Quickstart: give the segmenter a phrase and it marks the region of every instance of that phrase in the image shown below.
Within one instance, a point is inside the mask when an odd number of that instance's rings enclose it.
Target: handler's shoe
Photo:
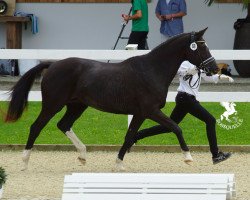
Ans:
[[[213,162],[213,164],[217,164],[228,159],[230,156],[231,158],[232,153],[228,152],[222,153],[224,152],[219,152],[217,156],[212,158]]]

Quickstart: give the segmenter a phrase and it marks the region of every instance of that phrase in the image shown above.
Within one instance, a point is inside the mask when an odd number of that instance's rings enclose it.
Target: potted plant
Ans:
[[[6,181],[7,177],[7,175],[4,169],[5,168],[0,167],[0,200],[2,198],[3,190],[3,186]]]
[[[237,50],[244,49],[250,49],[250,4],[250,0],[231,0],[227,2],[230,2],[240,3],[243,5],[243,9],[247,9],[247,14],[246,18],[242,19],[237,19],[237,20],[234,24],[234,29],[236,30],[235,34],[234,43],[234,49],[239,49]],[[241,60],[239,61],[235,60],[234,63],[235,68],[241,77],[250,77],[250,61],[246,60]],[[205,0],[205,3],[209,4],[207,5],[209,6],[211,5],[215,2],[226,2],[225,0]]]

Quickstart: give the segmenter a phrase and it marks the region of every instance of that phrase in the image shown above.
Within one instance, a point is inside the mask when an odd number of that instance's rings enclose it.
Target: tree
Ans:
[[[243,5],[243,9],[246,9],[247,7],[248,12],[247,17],[250,17],[250,0],[240,0],[241,1]],[[214,2],[218,2],[218,0],[205,0],[205,3],[209,5],[207,6],[211,6]],[[237,0],[234,2],[239,2],[239,0]]]
[[[232,2],[240,3],[243,5],[243,9],[247,9],[247,15],[245,19],[236,19],[238,20],[234,23],[234,27],[236,31],[234,41],[234,49],[250,49],[250,4],[250,0],[235,0],[233,1],[229,1]],[[235,68],[241,77],[250,77],[250,61],[241,60],[241,61],[234,60],[234,64]],[[213,3],[220,2],[220,0],[204,0],[205,3],[209,6],[211,6]]]
[[[249,18],[250,16],[250,0],[235,0],[236,4],[237,2],[241,2],[243,4],[243,8],[246,9],[247,7],[247,18]],[[209,6],[211,6],[213,3],[220,2],[220,0],[205,0],[205,3]]]

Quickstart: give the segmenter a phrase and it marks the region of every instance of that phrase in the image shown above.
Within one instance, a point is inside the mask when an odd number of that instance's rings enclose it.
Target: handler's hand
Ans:
[[[125,22],[128,23],[129,19],[129,15],[123,14],[122,15],[122,16]]]
[[[234,82],[234,79],[226,75],[222,74],[220,75],[219,76],[220,81],[221,80],[225,80],[230,82],[230,83]]]

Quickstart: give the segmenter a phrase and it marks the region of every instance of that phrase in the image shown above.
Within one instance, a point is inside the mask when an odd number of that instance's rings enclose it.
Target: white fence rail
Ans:
[[[200,92],[197,98],[200,102],[221,102],[225,101],[236,102],[250,102],[250,92]],[[40,91],[30,91],[28,99],[30,101],[40,101],[42,100],[41,93]],[[0,91],[0,101],[8,101],[9,99],[9,95],[8,91]],[[174,102],[177,92],[168,92],[168,95],[166,101],[169,102]]]
[[[27,59],[50,60],[57,60],[66,58],[71,57],[76,57],[92,59],[97,60],[123,60],[133,56],[142,55],[151,51],[149,50],[138,50],[134,51],[122,50],[57,50],[49,49],[51,50],[31,49],[0,49],[0,59]],[[211,54],[215,57],[216,60],[250,60],[250,50],[211,50]]]
[[[50,60],[57,60],[66,58],[71,57],[77,57],[98,60],[109,60],[113,61],[124,60],[131,57],[145,54],[151,51],[149,50],[101,50],[60,50],[30,49],[0,49],[0,59],[27,59]],[[207,93],[205,92],[200,92],[198,99],[203,102],[218,102],[222,101],[245,102],[250,102],[250,92],[211,92]],[[250,60],[250,50],[211,50],[212,55],[218,60]],[[29,97],[29,101],[41,101],[41,96],[40,92],[35,92],[31,91]],[[4,101],[8,99],[8,94],[6,94],[6,91],[0,91],[0,101]],[[176,97],[176,92],[169,92],[168,96],[167,101],[174,101],[175,95]]]
[[[151,51],[149,50],[134,50],[130,51],[126,50],[52,50],[30,49],[0,49],[0,59],[27,59],[50,60],[57,60],[64,59],[70,57],[75,57],[91,59],[98,60],[108,60],[115,61],[124,60],[134,56],[143,55]],[[199,101],[208,102],[219,102],[223,101],[242,102],[250,102],[250,92],[208,92],[200,92],[198,97]],[[215,57],[216,60],[250,60],[250,50],[211,50],[211,54]],[[29,101],[41,101],[41,93],[37,92],[31,91],[29,95]],[[0,101],[4,101],[8,100],[8,94],[4,91],[0,91]],[[167,99],[168,102],[174,101],[175,95],[176,97],[176,92],[169,92]],[[130,122],[132,116],[128,116],[128,122]]]

